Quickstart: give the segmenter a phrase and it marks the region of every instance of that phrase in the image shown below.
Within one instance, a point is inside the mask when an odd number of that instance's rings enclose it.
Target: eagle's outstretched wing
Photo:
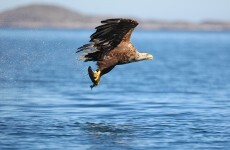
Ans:
[[[109,19],[101,21],[102,25],[99,26],[95,28],[96,30],[97,31],[90,36],[90,41],[91,43],[83,45],[83,46],[78,48],[78,52],[86,50],[91,50],[93,49],[97,51],[88,52],[85,56],[84,54],[85,61],[100,61],[105,54],[111,50],[112,50],[122,42],[120,41],[129,41],[133,30],[138,24],[138,22],[134,20],[128,19],[117,18],[115,19]]]

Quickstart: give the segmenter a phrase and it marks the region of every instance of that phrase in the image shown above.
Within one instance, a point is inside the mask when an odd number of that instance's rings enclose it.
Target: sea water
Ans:
[[[87,74],[87,67],[91,66],[96,69],[95,63],[84,63],[77,60],[76,49],[89,41],[89,37],[94,30],[56,30],[46,29],[42,30],[24,29],[0,29],[0,149],[21,149],[25,150],[50,149],[74,149],[104,149],[113,150],[124,149],[171,149],[177,150],[192,149],[229,149],[230,145],[230,32],[211,32],[159,31],[135,31],[132,36],[133,43],[140,52],[146,52],[154,55],[155,59],[115,67],[110,73],[102,77],[100,85],[92,90],[90,88],[91,82]]]

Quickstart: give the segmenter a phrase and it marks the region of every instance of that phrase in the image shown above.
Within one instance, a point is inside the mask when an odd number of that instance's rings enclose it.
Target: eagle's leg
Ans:
[[[94,71],[93,72],[90,66],[88,68],[88,73],[90,78],[93,83],[94,84],[90,86],[91,88],[91,89],[99,84],[101,75],[101,71],[98,69]]]

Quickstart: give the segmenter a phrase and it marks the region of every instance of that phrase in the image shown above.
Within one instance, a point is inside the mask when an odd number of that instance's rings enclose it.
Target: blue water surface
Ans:
[[[20,149],[27,150],[50,149],[71,150],[96,149],[100,150],[141,149],[167,149],[171,150],[198,149],[202,150],[223,149],[229,149],[230,145],[230,32],[193,32],[171,31],[135,31],[132,37],[133,43],[140,52],[147,52],[154,55],[155,59],[151,61],[144,61],[115,67],[111,72],[103,77],[99,86],[90,91],[91,82],[87,74],[87,68],[90,64],[96,70],[94,63],[84,63],[76,60],[76,48],[88,42],[93,30],[58,30],[0,29],[0,149]]]

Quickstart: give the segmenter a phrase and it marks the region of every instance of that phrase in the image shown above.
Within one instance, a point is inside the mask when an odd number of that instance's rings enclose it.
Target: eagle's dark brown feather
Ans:
[[[77,52],[84,51],[86,51],[85,52],[82,57],[83,57],[84,61],[97,61],[97,64],[98,68],[101,72],[101,76],[107,73],[113,69],[116,65],[126,63],[128,62],[135,57],[136,51],[135,47],[131,44],[130,39],[132,32],[134,29],[138,24],[138,22],[134,20],[117,18],[118,19],[109,19],[101,21],[102,25],[95,27],[96,31],[90,37],[90,43],[79,47]]]
[[[106,54],[120,44],[122,40],[129,41],[130,39],[131,34],[133,30],[138,24],[138,22],[134,20],[117,18],[118,19],[109,19],[101,21],[102,25],[99,26],[95,28],[96,30],[97,31],[90,36],[90,41],[91,43],[83,45],[83,46],[78,48],[78,52],[91,49],[96,49],[96,51],[90,53],[90,52],[86,55],[85,56],[85,61],[101,61]]]

